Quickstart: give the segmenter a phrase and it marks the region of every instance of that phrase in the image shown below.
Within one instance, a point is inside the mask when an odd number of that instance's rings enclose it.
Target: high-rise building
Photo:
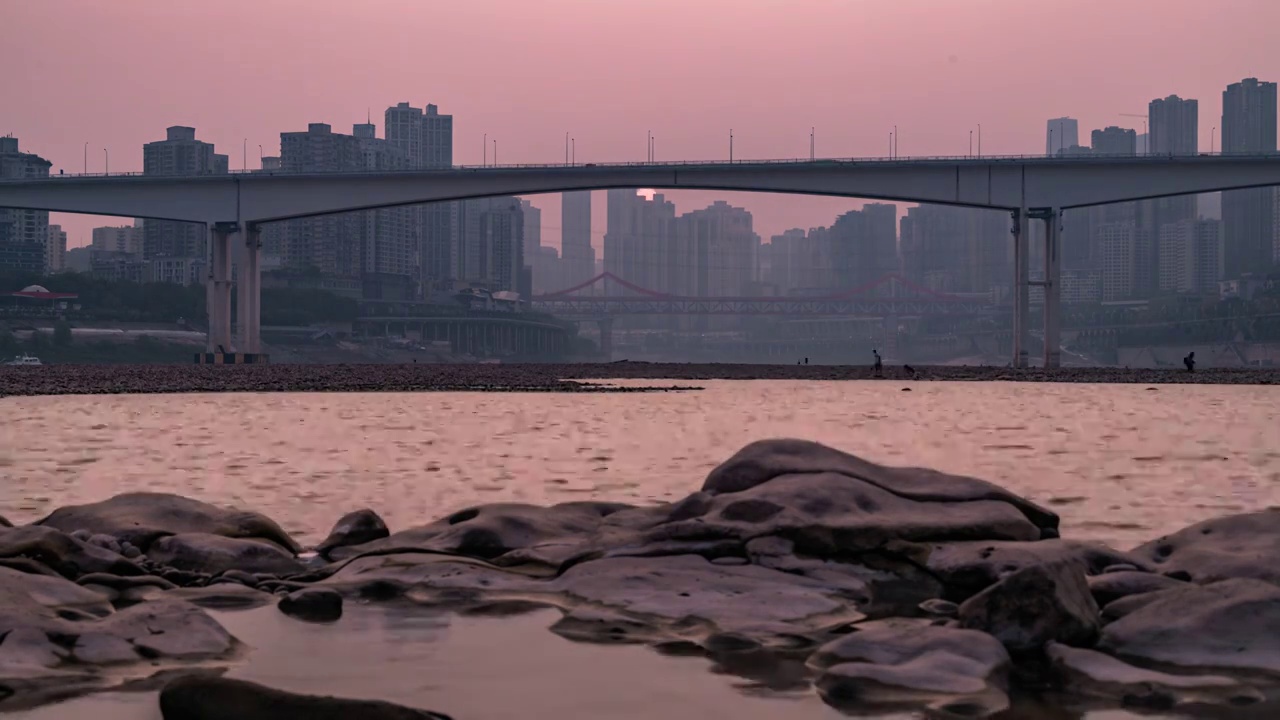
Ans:
[[[1216,293],[1221,276],[1219,259],[1221,255],[1220,222],[1215,220],[1185,220],[1180,222],[1162,226],[1160,234],[1160,247],[1159,289],[1164,292],[1195,293]]]
[[[453,116],[439,113],[437,105],[428,104],[424,110],[403,102],[385,110],[385,133],[387,141],[399,149],[408,159],[409,167],[416,169],[434,169],[451,167],[453,163]],[[429,203],[409,209],[413,219],[420,267],[420,280],[425,294],[448,289],[455,277],[452,273],[458,265],[460,208],[456,202]]]
[[[1271,262],[1275,216],[1274,188],[1256,188],[1221,193],[1225,276],[1233,279]],[[1277,85],[1273,82],[1260,82],[1255,78],[1246,78],[1240,82],[1229,85],[1223,93],[1222,148],[1223,153],[1274,153],[1277,149]]]
[[[1125,300],[1132,299],[1134,292],[1134,273],[1136,257],[1135,226],[1124,223],[1110,223],[1097,228],[1100,261],[1101,297],[1103,301]]]
[[[491,291],[522,291],[522,277],[526,265],[523,240],[524,222],[519,199],[510,197],[496,197],[462,201],[461,205],[459,234],[460,240],[454,277],[461,282]]]
[[[55,274],[63,271],[65,266],[65,259],[67,248],[67,233],[63,231],[60,225],[50,224],[48,228],[48,235],[46,245],[46,251],[45,274]]]
[[[310,270],[333,276],[351,278],[360,277],[362,270],[362,252],[361,239],[365,231],[364,219],[358,212],[305,218],[283,222],[283,236],[280,249],[282,265],[297,270]],[[361,138],[333,132],[330,125],[323,123],[309,123],[307,132],[281,132],[281,173],[308,173],[364,170],[366,163]]]
[[[120,253],[141,257],[144,239],[145,221],[135,221],[135,225],[127,226],[93,228],[91,246],[96,251]]]
[[[1111,126],[1101,129],[1094,129],[1091,134],[1091,147],[1094,154],[1099,155],[1135,155],[1137,151],[1137,134],[1135,130]]]
[[[1007,285],[1012,269],[1009,215],[998,211],[931,205],[923,205],[909,209],[901,224],[900,252],[903,272],[907,278],[923,286],[946,292],[988,292],[997,287]],[[1040,223],[1032,223],[1032,232],[1042,232],[1035,227]]]
[[[560,252],[562,267],[562,279],[566,288],[585,282],[596,275],[595,267],[596,263],[595,251],[591,243],[591,199],[592,195],[590,191],[562,193],[561,236],[561,245]]]
[[[213,144],[197,140],[194,127],[173,126],[166,129],[166,139],[144,144],[143,149],[143,173],[147,175],[183,176],[215,174],[227,174],[229,167],[228,156],[215,153]],[[148,260],[160,257],[203,258],[207,251],[207,229],[202,224],[156,220],[144,224],[143,257]]]
[[[541,246],[541,210],[525,199],[520,199],[520,204],[523,215],[524,226],[523,233],[524,251],[527,258],[533,258],[538,252],[537,248]]]
[[[1158,277],[1161,228],[1165,225],[1196,219],[1198,215],[1198,201],[1196,195],[1184,195],[1140,203],[1136,212],[1134,297],[1146,297],[1158,291]],[[1151,100],[1148,110],[1149,132],[1149,155],[1193,155],[1198,153],[1198,101],[1172,95],[1164,98]]]
[[[48,212],[0,208],[0,268],[36,274],[44,274],[46,259],[46,245],[48,238]],[[0,179],[48,177],[51,163],[38,155],[20,152],[18,138],[7,136],[0,138]]]
[[[848,289],[867,285],[898,269],[897,252],[897,223],[896,206],[887,204],[874,203],[865,205],[862,209],[844,213],[837,218],[831,227],[833,283],[838,287]]]
[[[648,200],[631,189],[607,190],[607,230],[603,240],[605,270],[626,281],[652,291],[687,295],[691,289],[689,257],[676,247],[675,206],[659,193]],[[622,292],[621,288],[610,288],[616,292]]]
[[[706,208],[683,214],[675,223],[675,249],[680,260],[676,286],[684,286],[679,294],[701,297],[740,297],[750,294],[750,285],[757,279],[754,275],[759,238],[753,230],[751,213],[742,208],[732,206],[723,201],[716,201]],[[663,196],[657,195],[655,201]]]
[[[1046,155],[1056,155],[1060,152],[1079,144],[1078,123],[1077,119],[1066,117],[1062,117],[1047,121],[1046,140]]]

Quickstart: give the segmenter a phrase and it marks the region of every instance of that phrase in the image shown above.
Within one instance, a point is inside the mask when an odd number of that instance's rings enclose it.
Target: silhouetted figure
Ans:
[[[1184,356],[1183,362],[1188,372],[1193,373],[1195,364],[1195,354],[1193,350],[1185,358]]]
[[[882,359],[877,350],[873,348],[874,362],[874,373],[875,377],[881,377],[883,368]]]
[[[806,357],[804,359],[804,364],[807,366],[809,363],[809,359],[810,358]]]
[[[904,364],[904,369],[908,376],[914,379],[916,375],[914,368],[908,364]]]

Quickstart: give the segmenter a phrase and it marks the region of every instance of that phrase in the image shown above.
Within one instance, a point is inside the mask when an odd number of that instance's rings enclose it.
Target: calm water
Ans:
[[[1064,536],[1110,541],[1123,549],[1204,518],[1280,504],[1280,387],[916,383],[907,393],[897,381],[828,383],[709,381],[701,392],[610,395],[502,394],[251,394],[22,398],[0,399],[0,513],[16,522],[36,519],[62,504],[87,502],[130,490],[168,491],[265,512],[305,542],[322,538],[339,514],[361,507],[375,508],[395,531],[476,503],[509,500],[544,503],[591,498],[643,503],[678,498],[698,487],[707,471],[750,440],[776,436],[811,438],[888,464],[915,464],[986,478],[1055,508],[1063,517]],[[704,660],[662,657],[641,648],[605,648],[570,643],[546,631],[546,613],[505,620],[435,616],[396,618],[374,608],[353,608],[337,628],[312,633],[270,609],[221,615],[230,630],[259,648],[235,673],[290,689],[378,697],[443,710],[464,718],[709,716],[835,718],[811,693],[766,693],[738,678],[690,669],[711,669]],[[153,696],[107,695],[74,703],[104,719],[158,717]],[[73,705],[36,711],[31,717],[65,716]]]

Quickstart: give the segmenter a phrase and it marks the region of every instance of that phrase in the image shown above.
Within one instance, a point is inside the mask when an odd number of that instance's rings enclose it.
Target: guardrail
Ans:
[[[288,175],[292,176],[377,174],[381,175],[414,174],[428,172],[512,170],[597,169],[622,169],[682,167],[721,167],[726,166],[856,164],[864,163],[885,164],[940,162],[979,164],[1013,162],[1033,160],[1067,164],[1091,162],[1101,160],[1141,160],[1154,162],[1206,158],[1264,159],[1280,157],[1280,153],[1219,152],[1177,154],[1122,154],[1054,156],[1044,154],[931,156],[754,159],[652,161],[577,163],[459,165],[437,168],[369,169],[323,171],[251,170],[232,170],[227,173],[206,173],[195,175],[158,175],[135,171],[112,173],[63,173],[36,178],[5,178],[1,182],[27,182],[33,180],[53,180],[65,178],[194,177],[215,177],[247,175]]]

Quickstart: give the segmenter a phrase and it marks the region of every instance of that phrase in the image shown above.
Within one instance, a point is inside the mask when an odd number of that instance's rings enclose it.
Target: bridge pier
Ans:
[[[1061,366],[1060,337],[1061,267],[1060,245],[1062,222],[1060,208],[1051,208],[1043,216],[1046,226],[1046,234],[1043,317],[1044,321],[1044,369],[1055,369]]]
[[[1029,216],[1028,211],[1025,207],[1012,212],[1012,232],[1014,236],[1014,283],[1013,352],[1012,367],[1025,369],[1028,365],[1029,325]]]
[[[237,228],[243,243],[240,249],[237,283],[238,297],[238,351],[248,353],[260,353],[261,237],[259,225],[249,223],[241,223]]]
[[[208,319],[207,352],[232,352],[231,323],[231,314],[230,249],[229,236],[236,226],[232,223],[213,223],[208,226],[209,236],[209,273],[206,288],[207,313]]]

